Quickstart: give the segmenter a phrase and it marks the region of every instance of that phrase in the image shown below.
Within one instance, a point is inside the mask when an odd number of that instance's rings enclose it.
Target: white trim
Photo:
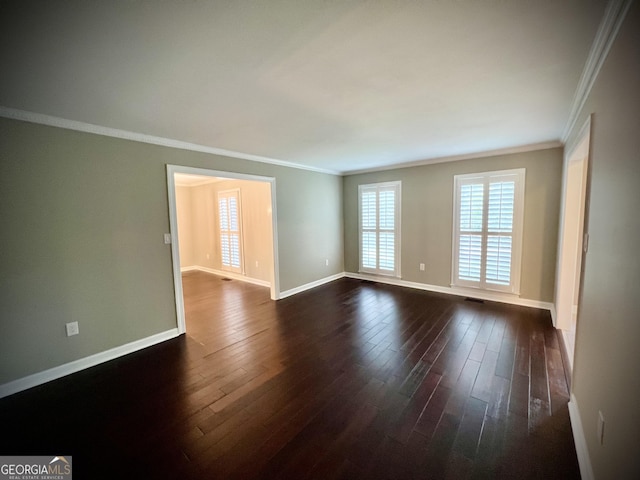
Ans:
[[[615,40],[631,4],[633,0],[609,0],[591,48],[575,93],[570,112],[562,137],[562,141],[566,142],[588,97],[613,43]]]
[[[277,300],[280,296],[280,287],[279,264],[278,241],[277,203],[276,190],[276,179],[274,178],[271,182],[270,186],[271,200],[271,206],[272,210],[271,214],[272,226],[272,234],[273,262],[272,267],[273,267],[271,279],[271,300]]]
[[[565,145],[564,152],[564,160],[567,164],[569,160],[576,153],[576,149],[582,144],[585,137],[591,135],[591,125],[593,118],[594,114],[592,113],[587,116],[587,117],[583,125],[571,144]]]
[[[342,172],[310,166],[297,163],[280,160],[262,156],[207,146],[178,140],[102,126],[23,110],[0,106],[0,117],[2,117],[77,131],[162,146],[166,147],[212,154],[270,164],[280,166],[340,176]]]
[[[401,209],[402,201],[402,181],[398,180],[369,184],[358,184],[358,229],[359,259],[359,272],[381,275],[387,275],[399,278],[401,277],[401,221],[402,213]],[[376,194],[376,226],[375,230],[376,236],[376,252],[377,264],[379,264],[380,251],[378,242],[380,232],[379,219],[380,207],[379,209],[380,189],[392,189],[394,196],[394,226],[393,230],[394,238],[394,268],[393,272],[385,271],[379,268],[368,268],[363,266],[362,245],[363,230],[362,219],[362,203],[363,191],[368,190],[375,190]],[[368,229],[370,231],[374,229]]]
[[[552,321],[552,325],[556,328],[557,328],[557,313],[556,308],[554,303],[551,303],[550,310],[549,308]]]
[[[506,293],[513,295],[520,295],[521,269],[524,222],[524,211],[526,180],[526,168],[521,168],[454,175],[453,182],[453,217],[451,279],[451,286],[455,288],[477,288],[488,291]],[[460,226],[461,194],[461,187],[470,184],[474,185],[479,184],[483,185],[483,201],[482,225],[479,232],[470,232],[474,235],[481,237],[481,243],[480,276],[478,281],[466,280],[459,278],[459,253],[460,237],[463,233]],[[511,232],[499,233],[490,232],[488,224],[489,218],[490,188],[491,184],[502,179],[514,182],[514,207]],[[510,280],[508,285],[491,284],[487,280],[486,269],[488,260],[487,256],[488,238],[491,234],[509,236],[512,240],[511,253]]]
[[[167,183],[169,203],[170,229],[172,236],[172,253],[175,299],[177,315],[177,323],[180,333],[186,333],[186,327],[179,250],[179,246],[175,192],[175,173],[183,173],[187,174],[214,177],[222,177],[226,179],[236,179],[266,182],[270,184],[272,219],[273,253],[273,269],[272,276],[273,280],[270,284],[270,293],[271,299],[275,300],[279,298],[279,270],[277,224],[276,183],[275,178],[233,172],[221,171],[192,167],[167,165]]]
[[[564,349],[567,354],[568,371],[572,373],[574,364],[575,352],[575,331],[571,332],[560,328],[558,328],[561,334],[562,340],[564,344]]]
[[[177,214],[177,207],[175,177],[174,173],[177,173],[172,165],[167,165],[167,186],[168,196],[169,218],[171,242],[172,269],[174,288],[174,300],[176,308],[176,318],[177,328],[180,334],[186,333],[185,311],[180,262]]]
[[[585,436],[577,403],[575,396],[571,393],[571,398],[568,406],[575,446],[582,480],[594,480],[594,476]]]
[[[180,269],[181,273],[184,273],[192,271],[199,271],[202,267],[197,266],[194,265],[192,266],[181,267]]]
[[[279,299],[283,299],[294,295],[314,288],[339,279],[345,277],[345,272],[341,272],[306,284],[284,291],[280,293]]]
[[[573,143],[565,147],[563,162],[563,171],[561,195],[561,201],[557,242],[557,252],[554,297],[554,302],[557,308],[554,323],[555,328],[565,329],[570,328],[570,319],[566,318],[566,308],[564,308],[563,291],[566,296],[567,282],[566,278],[571,278],[570,283],[572,289],[579,289],[580,285],[575,285],[575,267],[566,272],[563,263],[569,253],[573,256],[580,254],[581,257],[582,244],[570,252],[565,245],[565,221],[567,217],[567,193],[569,181],[569,167],[577,153],[583,163],[583,176],[581,204],[583,210],[580,231],[577,235],[580,239],[585,232],[584,228],[586,215],[588,174],[589,170],[591,137],[591,129],[593,114],[589,114],[578,134],[574,139]],[[584,148],[586,151],[579,151],[578,148]]]
[[[457,296],[468,297],[497,302],[547,310],[551,310],[553,304],[549,302],[545,302],[537,300],[527,299],[508,294],[497,292],[492,292],[476,289],[468,289],[457,287],[446,287],[415,282],[383,276],[347,272],[343,275],[348,278],[365,280],[392,285]]]
[[[343,176],[385,171],[403,168],[408,168],[427,165],[474,159],[536,151],[562,147],[563,143],[557,139],[552,141],[526,145],[465,154],[425,159],[365,169],[342,171]]]
[[[482,291],[475,289],[454,288],[415,282],[411,282],[387,275],[374,275],[363,273],[342,272],[285,291],[280,293],[279,300],[288,297],[345,277],[360,280],[364,280],[420,290],[464,297],[469,297],[521,306],[553,311],[555,307],[552,303],[518,297],[508,294]],[[198,270],[209,273],[234,278],[229,273],[195,265],[182,269],[186,272]],[[249,283],[255,283],[252,278]],[[259,283],[262,280],[254,280]],[[247,281],[248,276],[243,279]],[[241,277],[236,280],[243,280]]]
[[[265,287],[269,287],[271,286],[270,282],[263,280],[252,278],[245,275],[233,272],[219,270],[197,265],[192,265],[194,266],[182,267],[180,269],[182,273],[193,271],[199,271],[211,274],[222,277],[226,277],[243,282]]]
[[[270,296],[272,300],[278,300],[280,292],[278,245],[277,227],[276,182],[275,178],[239,173],[173,165],[167,164],[167,181],[170,231],[172,239],[171,246],[175,301],[177,316],[177,327],[180,333],[186,333],[186,326],[180,260],[177,215],[175,191],[175,173],[182,173],[194,175],[266,182],[270,184],[271,204],[272,213],[273,261],[272,281],[270,285]]]
[[[173,139],[134,132],[77,121],[54,116],[11,108],[0,105],[0,117],[71,130],[127,140],[179,149],[243,159],[280,166],[339,176],[352,175],[441,163],[528,152],[563,147],[563,142],[557,140],[471,153],[426,159],[357,170],[345,170],[341,171],[322,168],[251,154],[191,143]]]
[[[163,332],[158,333],[142,339],[138,340],[86,357],[37,373],[0,385],[0,398],[5,397],[86,369],[163,342],[179,336],[178,328],[174,328]]]
[[[280,166],[340,176],[350,175],[441,163],[526,152],[555,148],[563,146],[562,142],[558,140],[472,153],[434,158],[358,170],[348,170],[340,171],[316,167],[240,152],[201,145],[177,140],[118,129],[62,118],[54,116],[11,108],[0,105],[0,117],[1,117],[88,133],[174,148],[248,160]]]

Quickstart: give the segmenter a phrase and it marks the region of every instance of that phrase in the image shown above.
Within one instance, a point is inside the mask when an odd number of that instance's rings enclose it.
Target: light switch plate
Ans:
[[[66,326],[66,333],[68,337],[70,336],[77,335],[79,334],[79,330],[78,321],[74,322],[66,323],[65,328]]]

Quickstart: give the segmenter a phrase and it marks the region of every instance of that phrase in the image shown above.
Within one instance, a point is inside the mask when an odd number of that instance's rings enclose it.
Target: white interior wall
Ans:
[[[240,192],[243,227],[243,249],[246,277],[268,283],[273,282],[273,240],[270,183],[264,182],[230,179],[203,185],[184,187],[176,187],[176,207],[180,240],[180,265],[182,269],[199,268],[217,271],[221,271],[221,262],[216,202],[217,192],[238,188]]]

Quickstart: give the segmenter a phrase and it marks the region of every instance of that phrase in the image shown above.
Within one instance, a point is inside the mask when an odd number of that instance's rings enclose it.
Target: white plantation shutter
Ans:
[[[481,255],[483,206],[484,190],[482,184],[466,184],[461,186],[460,199],[460,232],[459,251],[459,274],[461,278],[473,281],[479,281],[481,273]]]
[[[460,235],[459,248],[459,277],[464,280],[479,281],[481,274],[481,255],[482,239],[480,235]]]
[[[505,181],[489,182],[489,189],[487,227],[487,245],[486,278],[487,283],[508,286],[511,282],[511,267],[512,249],[513,221],[515,197],[515,180]]]
[[[515,170],[456,176],[454,180],[455,199],[454,218],[454,249],[452,275],[453,286],[473,287],[519,294],[520,260],[525,172],[523,168]]]
[[[400,182],[385,183],[359,186],[360,240],[360,272],[400,276],[399,264],[399,222],[400,200]]]
[[[230,190],[218,192],[218,203],[219,225],[221,253],[221,261],[222,269],[237,272],[242,272],[241,237],[241,226],[239,204],[239,190]]]
[[[377,193],[374,189],[373,191],[365,191],[361,193],[361,259],[361,267],[369,269],[377,269]]]
[[[496,236],[488,235],[487,240],[486,279],[487,283],[502,285],[509,285],[511,281],[511,268],[512,240],[510,236]]]

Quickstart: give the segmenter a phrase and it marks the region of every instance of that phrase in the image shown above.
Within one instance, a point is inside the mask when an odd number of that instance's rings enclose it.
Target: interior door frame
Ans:
[[[276,196],[276,179],[272,177],[267,177],[224,171],[167,164],[167,180],[171,245],[175,301],[177,317],[177,327],[180,335],[186,332],[184,300],[180,262],[178,226],[177,219],[175,173],[232,179],[266,182],[270,184],[271,204],[273,263],[272,281],[270,283],[270,296],[272,300],[277,300],[280,296],[277,223]]]
[[[556,312],[554,320],[555,327],[564,332],[572,330],[575,316],[576,332],[579,315],[585,251],[588,246],[588,198],[589,194],[591,143],[591,116],[589,116],[570,148],[566,149],[564,160],[562,203],[558,249],[555,306]],[[573,365],[573,357],[576,352],[569,352],[569,361]],[[570,182],[576,182],[576,178],[580,180],[580,185],[570,185]],[[580,170],[571,172],[571,167],[577,165]],[[577,175],[573,179],[570,175]],[[576,193],[580,198],[575,198]],[[577,193],[574,187],[578,187]]]

